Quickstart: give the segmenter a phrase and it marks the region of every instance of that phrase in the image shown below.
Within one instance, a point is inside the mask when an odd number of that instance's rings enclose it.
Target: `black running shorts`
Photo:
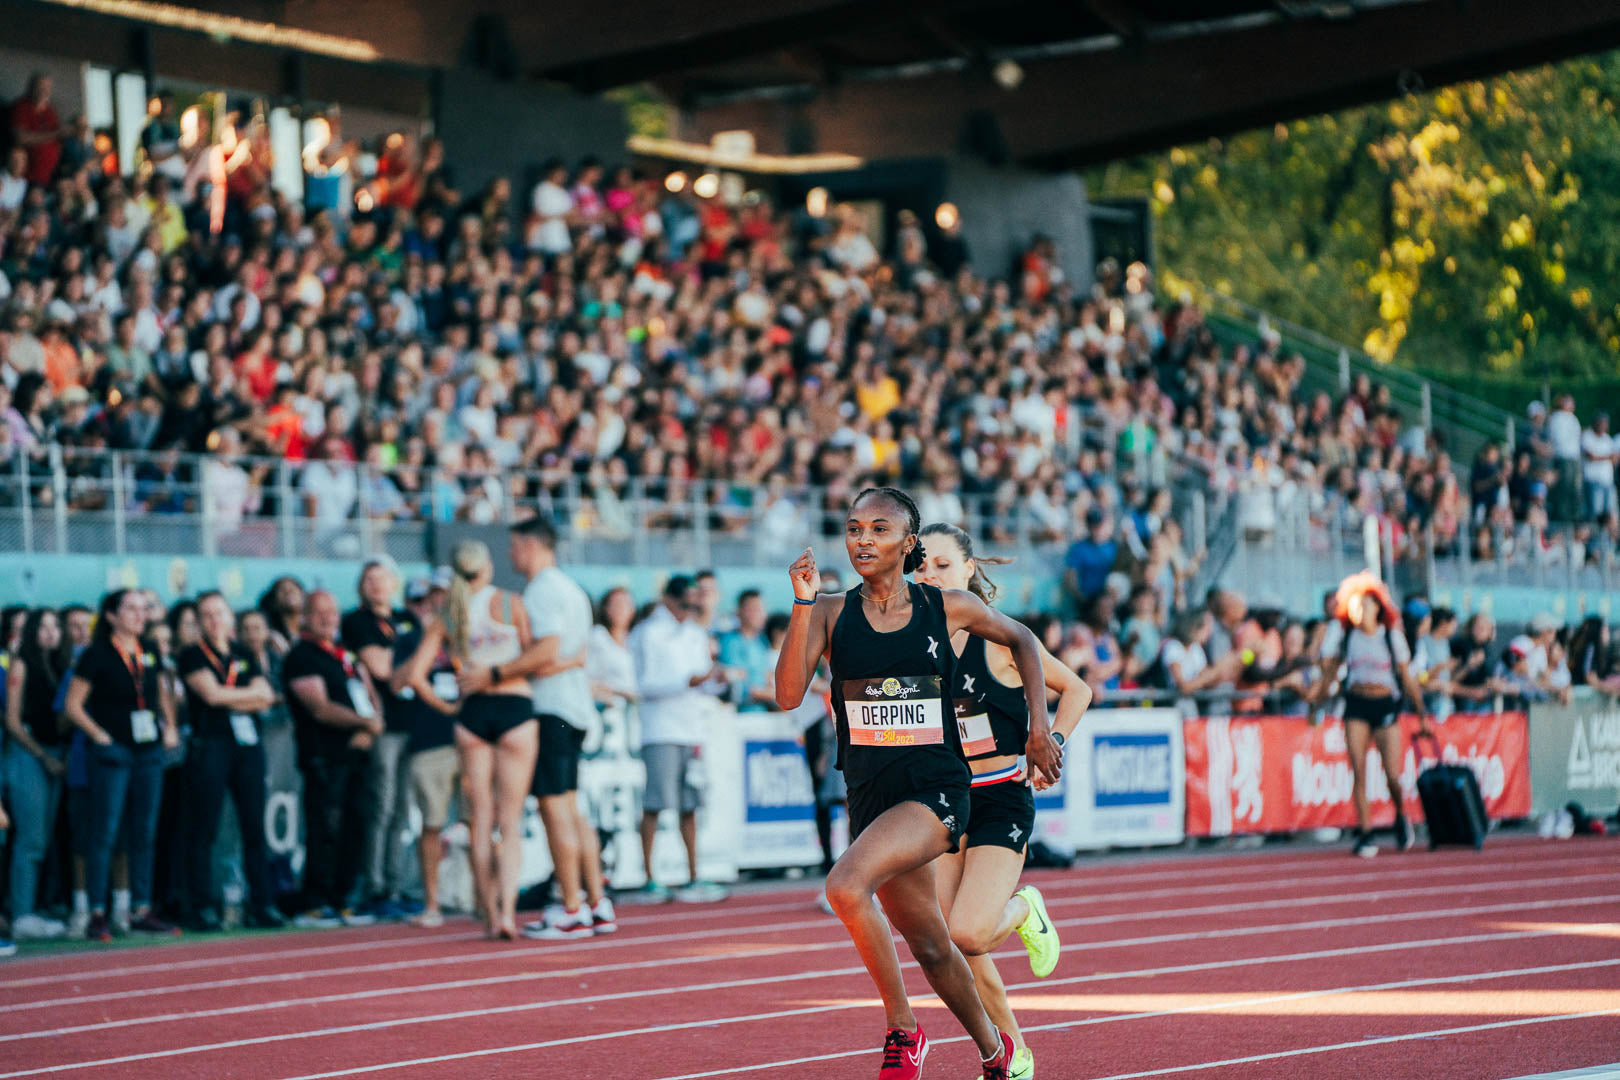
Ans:
[[[966,832],[966,846],[970,848],[981,846],[1000,846],[1021,854],[1026,850],[1035,819],[1035,808],[1032,789],[1027,781],[1005,781],[971,788],[971,811]]]
[[[960,758],[944,762],[932,759],[913,763],[897,761],[860,785],[851,785],[847,794],[851,841],[887,810],[904,802],[913,801],[926,806],[945,826],[949,834],[951,852],[957,851],[969,819],[970,807],[969,793],[970,773]]]

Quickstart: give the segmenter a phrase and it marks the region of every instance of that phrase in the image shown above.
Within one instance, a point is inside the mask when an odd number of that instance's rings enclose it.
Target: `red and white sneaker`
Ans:
[[[1015,1053],[1015,1044],[1009,1035],[998,1031],[997,1035],[1001,1045],[1001,1050],[995,1057],[982,1063],[982,1080],[1010,1080]]]
[[[917,1080],[921,1075],[923,1063],[928,1051],[928,1041],[920,1025],[914,1033],[897,1028],[889,1029],[885,1038],[882,1063],[879,1074],[879,1080]]]

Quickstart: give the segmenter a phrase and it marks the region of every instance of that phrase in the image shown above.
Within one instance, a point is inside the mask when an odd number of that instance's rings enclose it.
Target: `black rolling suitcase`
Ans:
[[[1422,771],[1417,778],[1417,787],[1427,826],[1431,851],[1441,845],[1466,845],[1478,849],[1482,848],[1488,828],[1484,804],[1474,772],[1466,765],[1438,763]]]

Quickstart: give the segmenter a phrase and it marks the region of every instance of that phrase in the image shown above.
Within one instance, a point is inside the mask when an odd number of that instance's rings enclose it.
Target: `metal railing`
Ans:
[[[1513,446],[1519,437],[1515,416],[1499,407],[1424,378],[1404,368],[1378,360],[1365,353],[1218,292],[1207,292],[1206,323],[1224,345],[1247,341],[1272,329],[1280,335],[1285,351],[1301,353],[1307,364],[1300,391],[1309,394],[1325,391],[1336,396],[1349,390],[1357,376],[1367,375],[1375,385],[1388,385],[1392,399],[1406,417],[1441,435],[1454,462],[1469,463],[1487,441]]]
[[[720,481],[683,483],[634,478],[622,484],[593,483],[571,471],[508,470],[478,473],[261,458],[76,449],[52,445],[36,456],[17,454],[0,472],[0,551],[31,553],[210,555],[276,558],[350,558],[383,553],[403,562],[430,558],[435,525],[448,522],[509,523],[538,513],[557,523],[565,558],[596,563],[638,565],[774,566],[806,547],[840,544],[851,490],[769,484],[760,486]],[[1028,573],[1050,573],[1059,567],[1075,526],[1042,521],[1019,499],[962,496],[964,527],[988,547],[1018,555]],[[1188,529],[1201,528],[1202,496],[1185,481],[1177,494],[1187,512]],[[917,493],[926,513],[930,495]]]
[[[1520,523],[1511,529],[1491,524],[1493,557],[1482,559],[1474,555],[1472,518],[1463,518],[1451,532],[1437,535],[1431,519],[1419,535],[1397,537],[1392,522],[1377,518],[1377,539],[1384,576],[1404,590],[1433,592],[1437,587],[1520,586],[1570,591],[1620,588],[1620,553],[1594,529],[1590,540],[1580,540],[1573,528],[1543,530]],[[1337,500],[1329,502],[1303,488],[1284,491],[1255,484],[1245,487],[1234,500],[1238,539],[1254,557],[1243,562],[1268,578],[1294,572],[1291,557],[1317,571],[1324,580],[1336,580],[1367,565],[1366,515]]]

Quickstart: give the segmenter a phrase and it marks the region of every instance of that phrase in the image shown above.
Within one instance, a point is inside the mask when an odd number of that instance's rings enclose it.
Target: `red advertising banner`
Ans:
[[[1314,727],[1303,717],[1192,718],[1184,722],[1187,834],[1208,836],[1296,831],[1328,826],[1355,826],[1351,772],[1341,719],[1331,717]],[[1443,762],[1468,764],[1476,774],[1489,818],[1527,817],[1531,807],[1527,719],[1524,713],[1456,714],[1435,727]],[[1435,748],[1426,740],[1416,748],[1411,737],[1419,730],[1416,716],[1402,716],[1403,764],[1400,779],[1407,816],[1423,820],[1415,784],[1419,772],[1435,762]],[[1394,817],[1388,785],[1376,747],[1368,745],[1367,778],[1373,825],[1389,825]]]

